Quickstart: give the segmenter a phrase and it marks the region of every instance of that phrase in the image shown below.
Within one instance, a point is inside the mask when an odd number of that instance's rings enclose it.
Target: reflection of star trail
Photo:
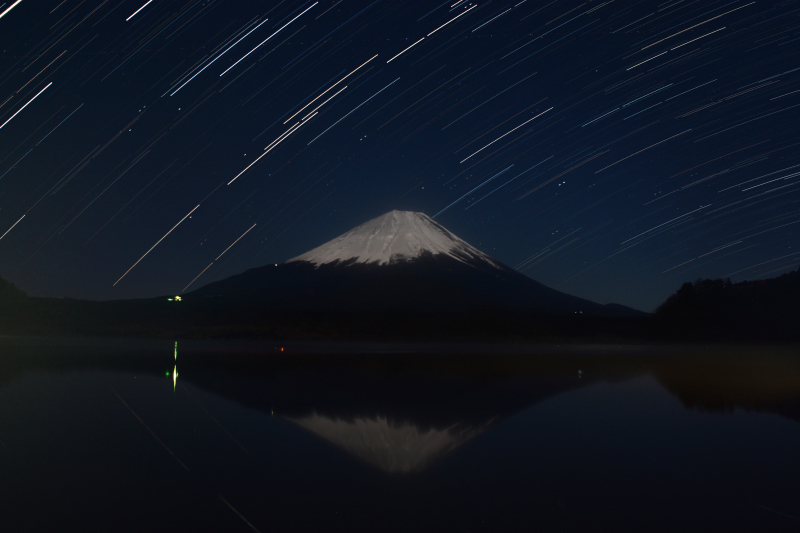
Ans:
[[[567,0],[493,2],[347,2],[340,0],[133,2],[50,0],[0,2],[0,268],[0,275],[34,294],[110,299],[174,294],[194,278],[187,289],[261,265],[281,263],[388,209],[424,211],[506,264],[519,265],[540,282],[595,301],[615,301],[650,310],[668,296],[685,277],[758,276],[788,265],[797,256],[747,268],[795,252],[800,224],[800,140],[794,126],[800,115],[800,69],[796,53],[800,28],[796,3],[718,0],[662,3]],[[186,244],[162,249],[153,274],[112,282],[150,242],[141,242],[180,221],[186,202],[203,205],[203,216],[180,228]],[[585,229],[550,246],[579,227]]]
[[[114,389],[112,387],[111,389],[113,393],[120,401],[140,423],[156,440],[173,458],[184,470],[188,472],[188,468],[177,456],[155,433]]]

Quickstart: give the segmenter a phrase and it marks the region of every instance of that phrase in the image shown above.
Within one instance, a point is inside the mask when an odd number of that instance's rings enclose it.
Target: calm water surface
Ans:
[[[800,354],[789,348],[697,348],[646,350],[531,351],[478,354],[452,348],[446,354],[396,353],[376,346],[364,350],[384,352],[303,354],[307,347],[195,343],[179,344],[176,361],[174,343],[42,341],[0,338],[0,512],[4,531],[435,531],[800,531]]]

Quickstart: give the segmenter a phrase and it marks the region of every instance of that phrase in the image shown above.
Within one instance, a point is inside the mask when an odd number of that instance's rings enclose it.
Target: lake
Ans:
[[[353,531],[799,531],[800,527],[800,357],[793,347],[679,347],[303,344],[215,342],[28,339],[0,337],[0,511],[4,531]]]

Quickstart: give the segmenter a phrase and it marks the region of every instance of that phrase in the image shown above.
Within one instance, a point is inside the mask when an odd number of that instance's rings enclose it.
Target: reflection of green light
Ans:
[[[176,365],[173,372],[173,389],[175,392],[177,378],[178,376],[177,369]]]
[[[176,361],[177,359],[177,344],[178,344],[176,340],[175,342],[175,346],[174,355]]]

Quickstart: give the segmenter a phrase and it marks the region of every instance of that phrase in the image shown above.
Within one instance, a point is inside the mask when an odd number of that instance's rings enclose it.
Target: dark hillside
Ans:
[[[27,294],[12,283],[0,277],[0,334],[4,331],[16,330],[22,327],[25,313],[24,310],[27,306],[29,301]]]
[[[656,330],[660,339],[675,340],[754,341],[764,342],[800,340],[800,269],[770,279],[733,283],[729,280],[698,280],[693,283],[685,283],[657,309],[654,315]]]
[[[25,301],[27,298],[27,294],[12,283],[0,277],[0,305],[9,305],[18,304]]]

